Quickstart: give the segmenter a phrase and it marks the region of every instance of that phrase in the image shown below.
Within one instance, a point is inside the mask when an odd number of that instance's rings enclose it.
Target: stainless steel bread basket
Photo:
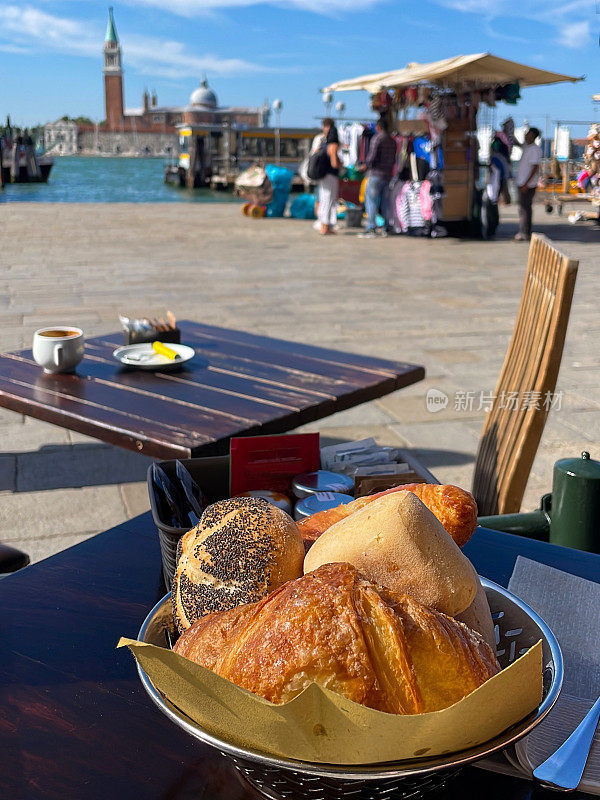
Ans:
[[[562,684],[563,666],[559,645],[551,630],[533,610],[504,588],[481,577],[495,622],[498,659],[503,669],[541,639],[543,647],[543,699],[537,710],[496,738],[474,748],[437,757],[364,765],[331,765],[288,760],[257,751],[242,749],[209,734],[165,699],[138,665],[141,680],[150,697],[166,716],[193,736],[214,747],[231,759],[245,781],[271,800],[336,800],[350,797],[356,800],[383,800],[395,798],[418,798],[429,792],[441,789],[464,765],[486,757],[518,740],[529,732],[544,718],[556,701]],[[152,610],[141,627],[138,640],[169,648],[173,630],[171,598],[169,593]]]

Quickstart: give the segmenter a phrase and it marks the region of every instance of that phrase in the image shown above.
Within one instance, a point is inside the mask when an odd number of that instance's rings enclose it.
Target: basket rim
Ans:
[[[537,709],[493,739],[469,749],[435,757],[370,764],[330,764],[289,759],[260,751],[239,747],[208,733],[172,704],[156,689],[143,669],[136,660],[137,670],[143,686],[150,698],[165,715],[191,735],[227,755],[243,760],[261,764],[266,768],[287,770],[331,778],[355,780],[375,780],[383,778],[406,777],[462,766],[487,757],[512,744],[527,734],[544,719],[557,701],[563,682],[563,659],[558,641],[547,623],[527,604],[507,589],[483,576],[479,576],[484,589],[491,589],[519,607],[539,628],[550,651],[551,661],[544,668],[550,667],[552,674],[551,684]],[[149,613],[143,623],[138,634],[138,640],[143,641],[156,613],[167,603],[171,603],[172,592],[168,592]]]

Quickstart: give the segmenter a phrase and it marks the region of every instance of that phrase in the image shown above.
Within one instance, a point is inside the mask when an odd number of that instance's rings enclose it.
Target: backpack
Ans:
[[[327,151],[326,142],[313,153],[309,156],[307,168],[307,175],[312,180],[320,180],[326,176],[330,166],[330,160]]]

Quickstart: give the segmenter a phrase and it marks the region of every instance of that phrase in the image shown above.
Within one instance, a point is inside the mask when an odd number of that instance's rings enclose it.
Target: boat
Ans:
[[[0,137],[0,185],[14,183],[47,182],[54,162],[53,156],[36,154],[32,139],[27,136],[16,136],[14,140],[7,135]]]
[[[253,164],[271,162],[287,167],[294,173],[293,188],[299,187],[304,183],[298,174],[299,167],[308,156],[313,139],[319,130],[311,128],[240,128],[206,124],[198,125],[183,124],[178,126],[179,153],[176,160],[165,167],[165,181],[182,187],[192,188],[209,187],[216,189],[232,189],[238,175]]]

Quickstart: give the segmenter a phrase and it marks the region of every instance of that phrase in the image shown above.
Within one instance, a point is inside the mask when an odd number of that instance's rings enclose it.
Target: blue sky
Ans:
[[[144,86],[158,91],[159,104],[184,104],[205,71],[222,105],[258,105],[266,98],[283,100],[282,124],[314,124],[314,117],[324,112],[318,89],[336,80],[401,67],[411,61],[426,62],[458,54],[484,51],[554,71],[588,76],[586,82],[523,90],[523,99],[516,108],[501,105],[496,113],[499,120],[511,112],[519,124],[525,118],[543,128],[544,117],[600,120],[600,109],[594,108],[589,96],[600,91],[600,3],[593,0],[327,0],[114,0],[115,21],[123,50],[126,106],[138,106]],[[103,119],[102,53],[108,3],[86,0],[0,0],[0,114],[10,112],[14,121],[23,124],[48,121],[65,114]],[[352,92],[336,96],[346,104],[346,115],[360,117],[369,113],[366,93]]]

